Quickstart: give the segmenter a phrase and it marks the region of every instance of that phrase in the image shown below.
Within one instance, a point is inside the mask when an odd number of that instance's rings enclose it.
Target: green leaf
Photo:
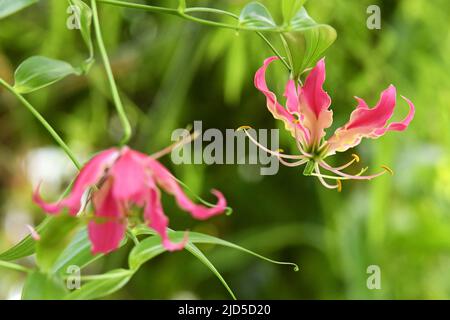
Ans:
[[[288,265],[293,267],[296,272],[300,269],[296,263],[278,261],[268,258],[250,250],[230,242],[208,235],[196,232],[189,232],[189,243],[200,244],[210,244],[223,246],[235,249],[246,253],[254,256],[271,263],[282,265]],[[143,225],[136,227],[135,232],[138,234],[144,234],[155,235],[156,233],[151,229]],[[183,231],[176,231],[170,230],[169,233],[170,237],[176,241],[180,241],[183,239],[185,232]]]
[[[113,293],[117,291],[127,284],[134,272],[124,269],[116,269],[108,272],[98,277],[98,279],[94,280],[82,285],[80,289],[76,289],[64,297],[64,299],[69,300],[78,300],[95,299],[103,297]]]
[[[81,0],[68,0],[71,5],[77,7],[78,9],[76,18],[79,20],[77,22],[80,29],[80,32],[89,52],[89,58],[84,62],[83,66],[83,70],[86,71],[89,69],[93,62],[94,56],[94,48],[92,40],[91,31],[93,18],[91,9],[86,3]]]
[[[299,269],[297,265],[293,263],[276,261],[258,254],[252,251],[218,238],[195,232],[189,232],[189,241],[186,247],[186,249],[208,267],[219,279],[234,299],[236,298],[234,294],[224,279],[214,266],[194,244],[195,243],[212,244],[230,247],[255,256],[266,261],[277,264],[293,266],[295,271]],[[130,269],[136,271],[142,264],[164,252],[165,250],[161,243],[159,235],[142,240],[138,245],[134,247],[129,256],[129,263]],[[134,229],[134,234],[139,235],[147,234],[150,235],[156,235],[155,231],[143,225],[141,225]],[[185,233],[181,231],[176,231],[170,230],[169,233],[171,239],[176,242],[180,242],[184,238]]]
[[[131,270],[137,270],[141,265],[159,255],[165,252],[164,248],[159,237],[150,237],[143,240],[137,245],[133,248],[129,255],[129,266]],[[174,241],[181,241],[183,238],[178,239],[174,236]]]
[[[37,2],[39,0],[0,0],[0,19],[1,19],[17,12]]]
[[[22,300],[56,300],[60,299],[65,296],[67,292],[62,279],[42,273],[38,271],[36,271],[28,275],[22,291]]]
[[[210,261],[196,246],[189,242],[186,246],[186,250],[187,250],[193,255],[199,259],[205,266],[207,266],[220,281],[227,290],[231,296],[234,300],[237,300],[236,296],[223,277],[220,273]]]
[[[7,261],[17,260],[18,259],[29,256],[35,253],[35,245],[36,241],[29,235],[28,235],[18,243],[9,249],[0,254],[0,260]],[[39,233],[44,230],[52,217],[47,217],[34,229]]]
[[[11,248],[0,254],[0,260],[8,261],[15,260],[31,255],[35,253],[35,245],[36,241],[30,236],[32,235],[28,235],[22,239],[19,243],[15,245]],[[54,216],[46,216],[44,220],[35,228],[38,233],[43,232],[51,220],[54,219]],[[62,196],[63,197],[67,196],[71,189],[73,181],[65,191]]]
[[[329,25],[319,24],[309,16],[309,15],[304,7],[301,7],[296,13],[295,15],[289,23],[289,26],[292,30],[297,31],[301,31],[312,28],[317,28],[323,26],[327,26]]]
[[[162,244],[159,236],[153,236],[143,240],[138,245],[134,247],[129,256],[129,263],[130,269],[136,271],[141,265],[166,251]],[[218,278],[233,298],[236,299],[236,298],[233,292],[222,276],[214,266],[200,250],[193,244],[190,241],[186,246],[186,250],[190,252],[211,270]],[[184,237],[184,232],[174,232],[170,232],[172,240],[176,242],[182,241]],[[150,229],[146,229],[150,232],[147,233],[145,229],[142,229],[142,234],[154,234]]]
[[[253,28],[257,30],[272,29],[277,26],[273,18],[268,10],[265,6],[258,2],[251,2],[242,9],[239,19],[239,26],[243,26]]]
[[[294,76],[298,77],[305,69],[312,66],[321,58],[323,54],[331,45],[335,40],[337,36],[335,29],[328,25],[316,23],[308,14],[306,10],[302,7],[290,22],[289,27],[292,31],[284,33],[283,36],[286,42],[293,66]]]
[[[64,274],[69,266],[74,265],[78,266],[80,269],[93,262],[103,256],[102,254],[93,255],[91,251],[91,244],[88,235],[87,228],[84,227],[76,234],[68,246],[63,250],[54,264],[53,264],[51,273],[55,273]]]
[[[223,246],[235,249],[246,253],[254,256],[271,263],[283,265],[289,265],[293,267],[295,271],[298,271],[298,266],[294,263],[278,261],[268,258],[252,251],[230,242],[208,235],[200,233],[194,232],[189,232],[189,241],[193,243],[200,244],[198,243],[206,244],[210,244]],[[182,233],[184,232],[179,232]]]
[[[55,263],[74,235],[75,229],[79,226],[80,220],[76,217],[65,215],[61,215],[51,219],[42,233],[40,235],[41,239],[36,243],[36,253],[37,263],[41,270],[45,272],[49,272]]]
[[[29,58],[20,64],[15,73],[15,82],[14,89],[19,93],[29,93],[50,85],[72,74],[78,75],[81,73],[68,63],[64,61],[52,59],[41,56],[35,56]]]
[[[91,244],[86,227],[84,227],[79,230],[70,243],[62,252],[59,256],[57,260],[53,265],[51,273],[57,273],[65,275],[67,271],[69,266],[75,265],[81,269],[86,266],[100,258],[104,256],[103,254],[92,255]],[[124,246],[127,242],[127,237],[124,237],[120,245],[120,247]]]
[[[289,24],[289,23],[297,12],[300,10],[306,1],[307,0],[282,0],[282,11],[283,17],[285,24]]]

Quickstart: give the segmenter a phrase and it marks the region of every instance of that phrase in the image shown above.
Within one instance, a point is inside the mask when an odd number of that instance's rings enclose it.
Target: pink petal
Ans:
[[[266,97],[267,107],[274,117],[275,118],[284,122],[286,130],[289,130],[294,138],[296,137],[296,129],[299,133],[301,132],[306,142],[309,138],[309,133],[304,127],[301,123],[297,122],[295,117],[282,106],[277,102],[276,95],[268,89],[265,79],[266,70],[270,63],[279,58],[275,56],[269,58],[264,61],[264,65],[256,72],[254,81],[255,87],[263,93]],[[288,82],[288,86],[289,94],[288,99],[289,109],[295,109],[298,114],[298,109],[294,108],[295,104],[293,101],[292,82],[290,85]]]
[[[331,99],[327,93],[323,89],[323,85],[325,81],[326,76],[325,61],[323,57],[317,64],[310,72],[306,79],[301,91],[303,98],[304,96],[305,104],[303,107],[310,109],[315,115],[318,120],[320,114],[328,109],[331,103]]]
[[[85,191],[90,187],[96,184],[104,174],[106,168],[112,165],[118,154],[118,152],[115,148],[111,148],[100,153],[93,157],[80,171],[75,181],[70,195],[66,198],[56,203],[45,203],[40,196],[39,190],[40,186],[37,187],[33,195],[33,201],[45,211],[51,214],[59,213],[62,208],[65,207],[69,208],[69,214],[74,215],[81,209],[81,199]]]
[[[100,190],[96,191],[93,195],[93,201],[95,213],[95,217],[99,219],[98,221],[91,220],[88,225],[88,232],[92,245],[92,250],[93,254],[102,253],[106,254],[118,248],[125,234],[126,222],[118,201],[114,197],[111,185],[114,181],[110,179],[105,183]]]
[[[304,116],[304,126],[308,129],[311,134],[311,144],[319,144],[321,139],[325,136],[325,129],[331,126],[333,119],[333,113],[328,109],[331,103],[331,99],[327,93],[323,90],[323,86],[326,77],[325,60],[321,59],[317,64],[310,72],[305,81],[304,86],[300,88],[300,94],[299,98],[300,102],[300,111]]]
[[[286,87],[284,95],[286,98],[286,106],[288,111],[292,114],[300,114],[299,105],[299,92],[294,80],[290,79],[287,84]]]
[[[389,131],[404,131],[413,119],[415,111],[415,107],[411,101],[403,97],[409,106],[409,112],[405,119],[400,122],[395,122],[388,124],[388,120],[392,117],[396,103],[396,88],[392,85],[381,93],[379,103],[373,108],[369,108],[363,99],[357,98],[358,104],[357,108],[353,111],[347,124],[336,130],[335,134],[329,139],[329,154],[333,154],[337,151],[342,152],[359,144],[363,138],[377,138]]]
[[[168,229],[169,219],[164,214],[161,202],[159,190],[155,189],[150,189],[148,197],[148,201],[144,213],[145,218],[149,223],[149,227],[153,228],[157,233],[161,236],[163,245],[168,251],[175,251],[183,249],[188,241],[187,236],[179,243],[174,243],[169,239],[168,232],[167,227]]]
[[[396,103],[396,88],[391,84],[386,90],[381,93],[380,99],[376,106],[372,109],[368,108],[366,103],[361,99],[357,98],[359,104],[356,110],[352,112],[349,122],[344,126],[348,130],[355,128],[375,128],[384,127],[389,119],[392,117]]]
[[[110,170],[110,175],[114,178],[113,193],[115,198],[123,201],[132,199],[144,193],[146,188],[146,176],[148,176],[145,166],[146,158],[141,154],[126,147],[121,150],[121,153],[118,159]]]
[[[414,117],[415,113],[415,107],[413,103],[408,99],[406,97],[402,96],[402,97],[408,104],[410,109],[408,114],[402,121],[398,122],[393,122],[389,124],[386,128],[379,129],[375,131],[375,135],[380,136],[384,134],[385,132],[390,131],[403,131],[407,128]]]
[[[214,207],[210,208],[193,203],[186,195],[172,175],[164,166],[154,159],[149,158],[149,166],[151,169],[158,184],[168,193],[174,195],[179,206],[186,211],[190,212],[193,217],[200,220],[204,220],[216,215],[221,214],[226,210],[227,203],[222,193],[216,190],[212,190],[212,192],[218,199],[218,201]]]
[[[41,184],[39,183],[33,194],[32,198],[33,202],[39,206],[46,212],[50,214],[55,214],[59,213],[62,208],[63,207],[64,207],[63,201],[60,201],[56,203],[46,203],[42,198],[40,195],[40,186]],[[75,214],[78,212],[77,210]]]

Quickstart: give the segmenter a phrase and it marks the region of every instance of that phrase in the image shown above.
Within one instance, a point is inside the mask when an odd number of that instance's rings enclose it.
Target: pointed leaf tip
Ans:
[[[81,74],[74,67],[65,61],[53,59],[41,56],[33,56],[22,62],[16,70],[14,76],[15,80],[14,89],[19,93],[29,93],[50,85],[72,74],[77,75]]]

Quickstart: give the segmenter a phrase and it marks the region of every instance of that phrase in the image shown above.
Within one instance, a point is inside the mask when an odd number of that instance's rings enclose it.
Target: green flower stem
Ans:
[[[3,261],[0,260],[0,267],[3,267],[9,269],[18,271],[27,273],[31,271],[31,270],[27,268],[17,264],[9,262]]]
[[[194,17],[186,13],[202,12],[206,12],[222,14],[226,13],[229,16],[234,16],[231,13],[217,9],[200,7],[195,7],[187,8],[183,10],[161,7],[139,4],[127,2],[116,0],[95,0],[99,2],[122,7],[145,10],[150,12],[163,13],[179,16],[192,21],[211,26],[226,28],[235,30],[256,31],[260,31],[260,28],[241,26],[218,22],[200,18]],[[277,33],[282,32],[288,31],[290,30],[280,27],[266,28],[264,31]]]
[[[101,31],[97,9],[96,2],[99,0],[91,0],[91,7],[93,16],[94,26],[97,42],[102,58],[106,71],[114,103],[122,125],[124,131],[122,140],[119,144],[124,145],[129,142],[132,132],[131,126],[124,109],[113,74],[111,66],[104,43]]]
[[[309,160],[311,161],[308,161],[304,169],[303,175],[308,176],[312,175],[313,171],[314,171],[314,167],[315,163],[313,160]]]
[[[153,12],[177,15],[179,10],[175,9],[162,7],[147,5],[140,4],[122,1],[110,0],[96,0],[97,2],[114,5],[117,6],[129,8],[140,9]]]
[[[135,245],[138,245],[139,244],[139,240],[138,239],[131,228],[127,228],[127,236],[132,240]]]
[[[202,12],[213,13],[221,15],[226,15],[235,19],[239,20],[239,16],[233,13],[223,10],[213,8],[203,7],[193,7],[189,8],[184,9],[184,13],[200,13]]]
[[[217,22],[192,16],[188,13],[212,13],[227,16],[239,20],[239,16],[233,13],[219,9],[202,7],[193,7],[180,10],[169,8],[154,6],[133,3],[116,0],[97,0],[97,2],[122,7],[143,10],[151,12],[168,14],[180,17],[190,21],[210,26],[231,29],[235,30],[252,31],[256,32],[268,45],[273,52],[277,55],[289,71],[291,71],[291,67],[271,43],[262,33],[259,29]],[[274,32],[279,32],[288,31],[281,28],[271,28],[263,31]]]
[[[106,280],[111,279],[124,277],[126,276],[133,275],[134,271],[132,270],[122,270],[124,271],[110,274],[108,274],[90,275],[82,276],[79,278],[83,281],[87,281]]]
[[[16,97],[37,119],[44,127],[50,134],[71,160],[75,166],[79,169],[81,168],[81,164],[80,164],[71,150],[65,143],[59,135],[46,120],[24,97],[14,90],[15,89],[2,79],[0,79],[0,84],[4,87]]]
[[[267,44],[276,55],[289,71],[290,73],[292,70],[292,66],[291,68],[292,62],[288,63],[286,60],[277,50],[270,42],[261,32],[257,32],[257,33]],[[290,58],[289,61],[291,61]]]

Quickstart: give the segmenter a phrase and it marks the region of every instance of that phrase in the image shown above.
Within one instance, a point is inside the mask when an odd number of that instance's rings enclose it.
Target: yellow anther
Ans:
[[[388,166],[382,165],[384,166],[380,166],[392,175],[394,175],[394,171],[390,168]]]
[[[301,121],[297,119],[292,122],[295,124],[299,124],[300,122]]]
[[[245,130],[252,129],[252,127],[245,125],[244,126],[240,126],[236,131]]]
[[[340,192],[342,191],[342,184],[341,180],[337,180],[337,191]]]
[[[280,148],[280,149],[277,150],[278,153],[284,153],[284,150]]]
[[[352,156],[357,163],[360,162],[360,157],[356,154],[352,154]]]

